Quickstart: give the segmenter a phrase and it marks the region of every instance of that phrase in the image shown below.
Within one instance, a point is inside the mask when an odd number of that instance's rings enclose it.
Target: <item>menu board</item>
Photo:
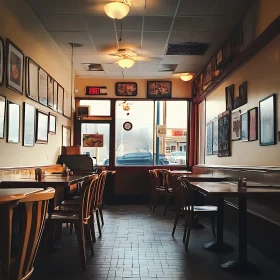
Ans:
[[[213,153],[213,133],[212,122],[209,122],[206,126],[206,138],[207,136],[206,143],[206,154],[208,155],[212,155]]]
[[[71,102],[72,100],[70,92],[66,91],[64,91],[64,104],[63,106],[64,116],[68,118],[71,118],[72,102]]]
[[[57,111],[61,114],[63,114],[63,110],[64,94],[64,90],[59,84],[58,87],[58,92]]]
[[[218,118],[216,118],[212,121],[213,129],[212,133],[213,135],[213,154],[216,155],[218,154]]]
[[[230,124],[231,126],[230,117],[230,112],[229,110],[219,115],[218,120],[218,156],[221,157],[230,156]]]
[[[39,70],[39,103],[41,103],[43,105],[48,106],[48,75],[41,67]]]
[[[54,82],[53,78],[48,75],[48,106],[51,108],[53,108],[54,104]]]
[[[53,84],[53,110],[56,111],[57,111],[57,107],[58,95],[58,85],[56,81],[54,79]]]
[[[39,83],[39,65],[29,58],[28,61],[28,79],[27,96],[30,98],[36,101],[40,100],[39,99],[38,95]]]

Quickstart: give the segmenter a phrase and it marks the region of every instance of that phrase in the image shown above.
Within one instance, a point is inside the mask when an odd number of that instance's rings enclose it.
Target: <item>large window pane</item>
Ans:
[[[110,126],[109,124],[93,123],[83,123],[82,126],[81,134],[82,140],[81,138],[82,148],[82,153],[90,155],[92,157],[96,157],[96,161],[98,165],[109,165],[109,136]],[[99,134],[103,135],[103,147],[84,147],[83,142],[84,134]],[[92,138],[92,142],[94,142],[94,138]]]
[[[116,165],[128,165],[132,166],[143,165],[153,165],[153,129],[154,107],[154,101],[132,101],[126,102],[130,107],[129,113],[123,109],[123,101],[117,101],[116,104]],[[124,122],[131,122],[133,127],[130,131],[126,131],[123,127]]]
[[[111,101],[109,100],[80,100],[80,105],[83,106],[89,106],[89,115],[94,116],[110,116],[111,105]]]

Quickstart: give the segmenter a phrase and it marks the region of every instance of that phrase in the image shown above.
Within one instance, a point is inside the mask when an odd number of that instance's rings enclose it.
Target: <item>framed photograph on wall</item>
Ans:
[[[216,155],[218,154],[218,118],[216,118],[212,121],[213,131],[213,154]]]
[[[276,94],[273,94],[259,101],[259,121],[260,137],[259,141],[261,146],[273,145],[276,144]]]
[[[50,113],[49,114],[49,133],[52,134],[56,134],[56,116],[54,114]]]
[[[24,67],[24,55],[22,51],[11,41],[8,38],[6,41],[6,49],[7,55],[6,53],[7,61],[6,68],[7,72],[6,77],[6,86],[11,89],[21,94],[23,94],[23,89]]]
[[[133,82],[117,82],[115,85],[115,92],[116,96],[137,96],[137,83]]]
[[[223,157],[230,156],[230,137],[231,121],[230,119],[231,115],[229,110],[223,113],[219,114],[218,119],[218,155],[219,157]]]
[[[255,107],[248,111],[249,115],[249,141],[253,141],[258,140],[258,107]]]
[[[32,99],[38,102],[39,100],[39,92],[38,94],[39,88],[39,65],[34,61],[30,58],[28,57],[26,61],[27,61],[27,96]]]
[[[4,138],[5,125],[6,111],[6,97],[2,96],[0,96],[0,138]]]
[[[240,123],[241,135],[240,140],[243,141],[248,141],[249,139],[249,125],[248,112],[245,112],[240,115]]]
[[[34,146],[35,142],[35,115],[36,111],[35,107],[28,104],[29,103],[24,102],[23,113],[23,146],[30,147]]]
[[[48,143],[48,130],[49,120],[48,113],[42,111],[37,109],[36,120],[36,143],[41,143],[45,144]]]
[[[58,95],[58,85],[56,81],[54,79],[53,84],[53,97],[54,95],[53,100],[53,110],[56,111],[57,111],[57,107]]]
[[[224,50],[220,49],[217,54],[216,57],[216,65],[218,69],[219,69],[219,68],[221,65],[223,61],[223,51]]]
[[[48,73],[41,68],[39,70],[39,103],[45,106],[48,106]]]
[[[237,112],[233,112],[231,116],[231,120],[232,124],[231,129],[232,127],[232,135],[231,133],[232,137],[231,139],[232,141],[239,140],[240,140],[240,113],[242,112],[238,111],[235,111]]]
[[[239,96],[235,98],[234,103],[233,109],[235,109],[241,106],[246,104],[247,102],[247,82],[243,82],[239,87]]]
[[[64,96],[64,90],[62,86],[58,84],[57,91],[58,95],[57,100],[57,109],[58,113],[63,114],[63,110]]]
[[[4,80],[4,68],[5,58],[5,54],[4,56],[5,52],[4,41],[2,37],[0,37],[0,86],[3,86]]]
[[[169,81],[148,81],[147,84],[147,97],[150,98],[171,98],[172,87],[172,83]]]
[[[64,101],[63,106],[64,116],[70,119],[71,119],[72,115],[72,97],[70,92],[65,90],[64,93]]]
[[[226,104],[226,110],[233,110],[234,98],[234,84],[231,85],[225,88]]]
[[[62,146],[71,146],[71,127],[66,126],[62,125]]]
[[[18,104],[13,103],[9,101],[7,102],[8,106],[8,110],[7,111],[8,115],[7,120],[7,142],[10,143],[19,143],[20,139],[20,105]]]
[[[206,155],[212,155],[213,153],[213,130],[212,123],[211,121],[206,124]]]
[[[212,79],[211,70],[211,61],[210,61],[205,69],[203,73],[203,86],[206,86],[210,83]]]
[[[54,79],[50,76],[48,74],[47,81],[47,90],[48,96],[47,94],[48,98],[48,107],[53,109],[54,105]]]

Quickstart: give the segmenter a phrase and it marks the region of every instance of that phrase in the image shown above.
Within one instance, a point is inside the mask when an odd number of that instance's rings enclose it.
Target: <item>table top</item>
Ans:
[[[35,186],[44,188],[49,187],[53,187],[53,188],[61,186],[67,187],[74,184],[81,182],[82,182],[88,177],[93,175],[91,174],[83,174],[66,176],[62,176],[59,174],[51,174],[46,176],[46,178],[40,181],[36,181],[34,177],[28,176],[24,177],[15,175],[16,176],[10,176],[2,179],[0,184],[0,188],[12,188],[25,187],[29,187],[31,188]]]
[[[0,189],[0,203],[5,203],[17,200],[19,200],[30,194],[37,192],[42,190],[42,188],[8,188],[4,189]]]
[[[233,196],[237,197],[244,196],[248,196],[260,194],[269,194],[273,193],[277,194],[278,192],[280,195],[280,188],[276,188],[270,185],[263,184],[255,182],[252,182],[248,181],[247,184],[247,188],[243,188],[239,191],[237,186],[237,182],[191,182],[192,186],[199,191],[205,194],[210,195],[218,195],[226,197]]]
[[[192,174],[192,172],[191,171],[183,170],[173,170],[168,172],[171,173],[173,175],[177,174],[181,175],[188,174]]]
[[[227,181],[229,177],[220,175],[206,174],[195,174],[192,173],[188,174],[184,174],[183,177],[184,177],[190,181],[203,182],[214,182]],[[177,175],[176,173],[175,175]]]

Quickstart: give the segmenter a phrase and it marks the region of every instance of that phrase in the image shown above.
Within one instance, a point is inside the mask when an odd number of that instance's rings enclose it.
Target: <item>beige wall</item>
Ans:
[[[273,93],[278,94],[277,99],[277,120],[278,124],[277,133],[280,129],[280,114],[278,113],[280,108],[280,99],[279,95],[280,89],[280,34],[276,38],[252,59],[224,82],[206,99],[206,123],[213,119],[226,110],[225,95],[225,87],[235,83],[235,95],[238,95],[238,87],[243,81],[248,81],[248,103],[238,108],[242,113],[254,107],[259,107],[259,100]],[[274,166],[280,166],[280,146],[279,141],[276,145],[268,146],[259,146],[259,141],[248,142],[232,141],[232,156],[220,158],[214,155],[205,157],[205,164],[231,165]]]
[[[65,89],[69,90],[71,86],[71,68],[69,63],[52,38],[42,25],[37,17],[26,3],[25,1],[19,0],[0,0],[0,34],[4,39],[8,38],[14,42],[18,47],[22,49],[25,55],[29,56],[33,59],[61,84]],[[16,144],[6,143],[6,130],[5,133],[5,139],[0,139],[0,167],[23,166],[43,165],[54,164],[60,151],[60,147],[62,143],[62,125],[70,125],[71,121],[56,113],[57,117],[57,131],[56,135],[49,135],[49,141],[47,145],[43,144],[35,144],[35,147],[22,147],[22,132],[23,122],[22,118],[23,102],[27,102],[36,107],[47,112],[52,111],[47,108],[31,100],[25,96],[25,90],[23,96],[11,90],[7,89],[4,85],[0,90],[0,94],[7,97],[7,99],[15,103],[20,104],[21,112],[21,120],[20,143]]]
[[[99,98],[125,98],[123,97],[119,97],[115,95],[115,86],[116,82],[136,82],[138,87],[138,94],[135,98],[146,98],[147,94],[147,80],[141,79],[137,80],[133,79],[111,79],[79,78],[75,78],[74,88],[78,90],[78,93],[74,97],[87,97],[85,94],[85,86],[107,86],[107,96],[96,96]],[[185,82],[180,79],[164,79],[164,81],[172,81],[172,97],[177,98],[191,98],[191,82]],[[157,80],[152,78],[151,78],[151,80]]]

